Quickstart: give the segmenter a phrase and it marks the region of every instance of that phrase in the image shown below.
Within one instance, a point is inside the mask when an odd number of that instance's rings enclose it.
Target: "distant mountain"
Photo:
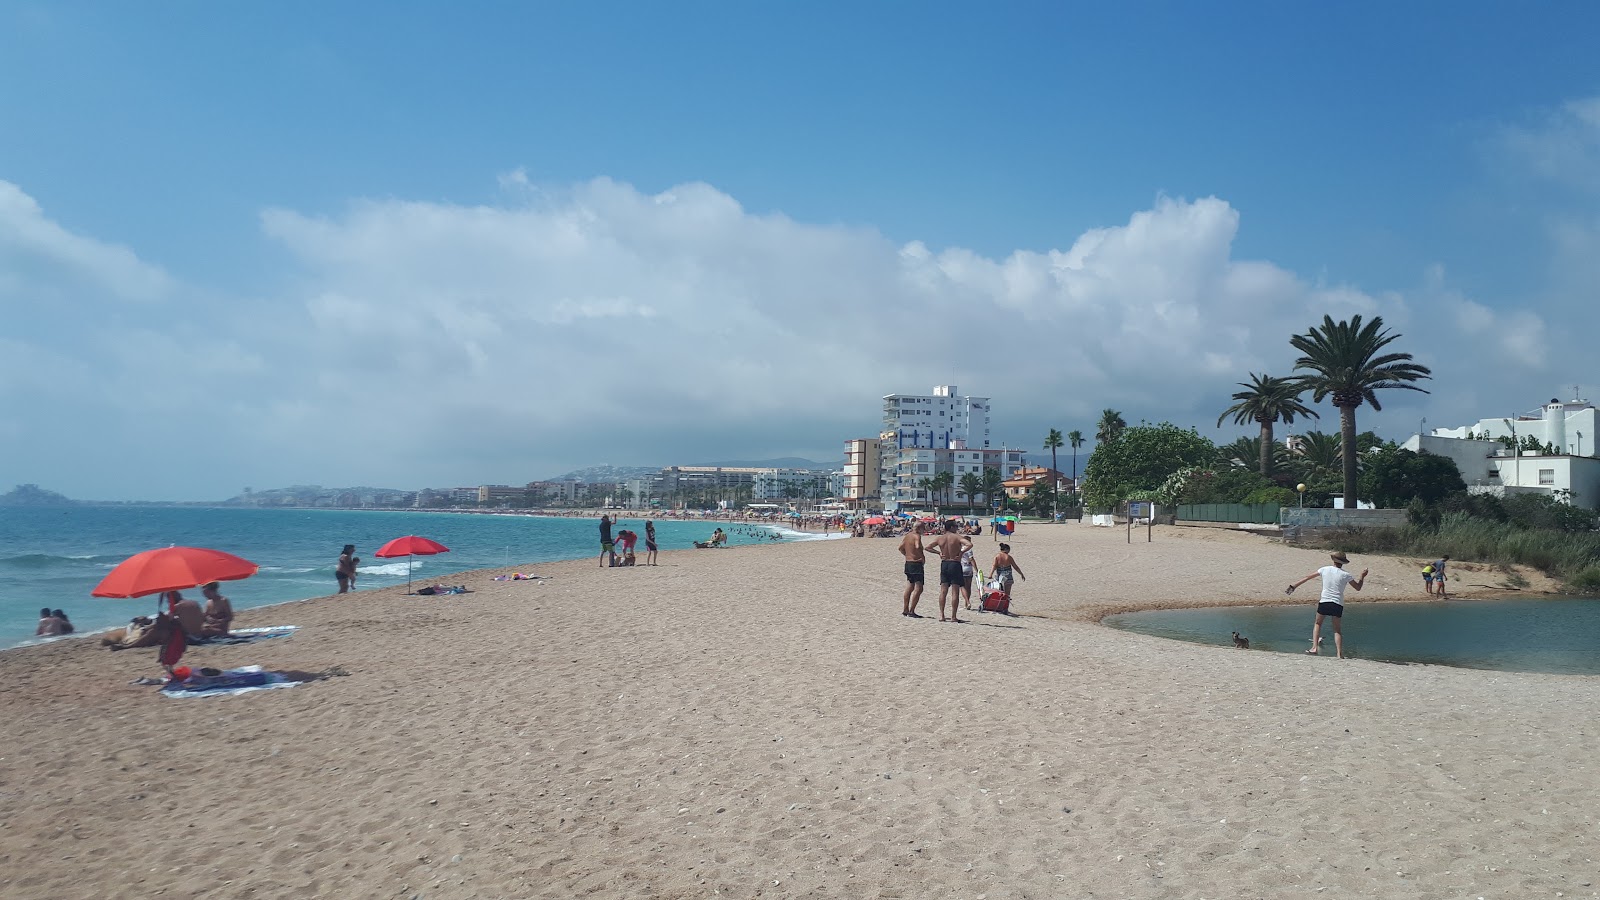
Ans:
[[[763,460],[745,461],[727,461],[703,463],[697,465],[732,467],[757,468],[780,468],[826,470],[831,470],[841,468],[843,463],[842,459],[831,462],[817,462],[809,459],[797,457],[787,457]]]
[[[43,489],[34,484],[22,484],[0,497],[0,506],[19,507],[76,506],[78,502],[56,492]]]
[[[652,475],[660,472],[661,466],[623,466],[597,465],[576,470],[545,480],[550,481],[574,481],[586,483],[613,483]]]

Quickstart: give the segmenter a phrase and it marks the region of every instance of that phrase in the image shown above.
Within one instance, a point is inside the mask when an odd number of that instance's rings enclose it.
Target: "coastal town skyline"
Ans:
[[[1586,46],[1600,10],[1573,4],[1536,16],[1485,4],[1443,27],[1434,8],[1355,4],[1317,13],[1312,41],[1298,12],[1270,7],[981,10],[935,4],[912,22],[888,9],[632,10],[624,28],[604,8],[412,10],[378,17],[359,5],[315,12],[220,7],[151,13],[112,4],[19,4],[0,9],[0,79],[32,87],[0,96],[0,175],[0,479],[94,498],[198,500],[231,495],[244,485],[509,483],[603,459],[618,465],[712,458],[837,457],[842,440],[874,435],[882,396],[947,383],[996,400],[993,444],[1038,450],[1047,430],[1091,429],[1101,409],[1194,427],[1221,443],[1250,429],[1212,423],[1250,372],[1288,375],[1295,354],[1282,338],[1330,316],[1380,315],[1435,378],[1429,390],[1363,414],[1362,427],[1401,441],[1427,423],[1461,425],[1594,391],[1587,360],[1600,255],[1600,91]]]

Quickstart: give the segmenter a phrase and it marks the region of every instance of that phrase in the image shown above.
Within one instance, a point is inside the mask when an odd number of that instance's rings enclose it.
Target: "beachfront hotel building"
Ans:
[[[872,505],[876,505],[880,498],[881,456],[880,438],[859,438],[846,440],[844,451],[843,488],[839,496],[853,508],[860,509]]]
[[[883,508],[892,510],[905,505],[930,506],[937,501],[919,484],[945,471],[952,475],[958,490],[962,474],[973,473],[981,477],[985,468],[994,468],[1004,474],[1023,464],[1023,450],[990,449],[990,406],[988,397],[961,396],[955,385],[940,385],[929,395],[894,394],[883,397],[883,415],[879,443],[879,494]]]
[[[1476,424],[1454,428],[1434,428],[1428,433],[1415,435],[1401,445],[1407,449],[1452,458],[1471,493],[1487,493],[1504,496],[1525,492],[1559,497],[1580,506],[1600,509],[1600,462],[1595,453],[1597,410],[1588,400],[1552,401],[1536,409],[1505,417],[1480,419]],[[1521,449],[1531,438],[1541,449]],[[1517,442],[1517,450],[1507,446],[1501,439],[1509,438]]]

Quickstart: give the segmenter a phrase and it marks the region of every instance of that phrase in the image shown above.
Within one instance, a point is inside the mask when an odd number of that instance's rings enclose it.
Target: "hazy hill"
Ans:
[[[55,492],[43,489],[34,484],[23,484],[0,496],[0,506],[25,507],[46,506],[61,506],[76,505],[78,502]]]

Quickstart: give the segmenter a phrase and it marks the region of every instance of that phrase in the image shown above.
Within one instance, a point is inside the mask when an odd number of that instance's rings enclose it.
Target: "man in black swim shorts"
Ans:
[[[919,527],[903,537],[898,549],[905,560],[904,566],[907,584],[903,594],[903,616],[920,618],[915,609],[923,590],[925,558]]]
[[[949,519],[944,526],[944,533],[925,549],[938,553],[941,559],[940,578],[940,621],[946,621],[945,611],[946,597],[949,596],[950,610],[949,621],[960,622],[959,614],[960,591],[966,580],[961,564],[962,554],[972,547],[971,539],[958,534],[958,522]]]

